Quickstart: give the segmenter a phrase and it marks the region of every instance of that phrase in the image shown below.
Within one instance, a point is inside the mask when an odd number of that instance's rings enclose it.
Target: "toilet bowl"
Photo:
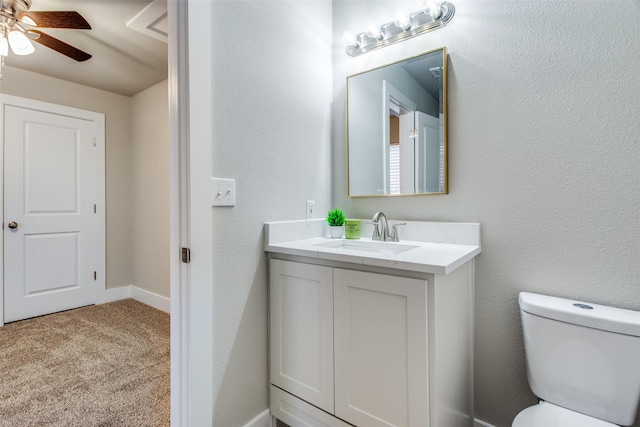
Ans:
[[[541,400],[539,404],[526,408],[517,415],[512,424],[512,427],[620,427],[617,425],[601,420],[560,407]]]

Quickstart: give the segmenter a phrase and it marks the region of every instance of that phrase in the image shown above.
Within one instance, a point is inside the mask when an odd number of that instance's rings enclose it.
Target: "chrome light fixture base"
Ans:
[[[368,35],[366,31],[360,33],[355,36],[353,42],[346,47],[346,53],[350,56],[355,57],[367,52],[391,45],[440,28],[448,24],[455,14],[455,6],[449,2],[445,2],[440,5],[440,14],[435,19],[429,10],[422,10],[415,12],[410,15],[409,24],[407,28],[403,28],[399,26],[393,21],[387,23],[380,26],[380,36],[375,38]]]

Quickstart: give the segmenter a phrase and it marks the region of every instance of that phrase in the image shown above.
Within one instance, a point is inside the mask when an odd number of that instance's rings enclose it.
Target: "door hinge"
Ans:
[[[97,142],[96,137],[93,137],[93,146],[96,146],[97,144]]]
[[[97,206],[98,205],[94,204],[94,214],[97,213]]]
[[[94,271],[94,280],[97,280],[97,273],[98,272]]]
[[[409,138],[415,139],[418,138],[418,130],[416,129],[411,129],[409,132]]]
[[[181,252],[182,256],[181,256],[183,264],[184,263],[190,263],[190,249],[188,248],[182,248]]]

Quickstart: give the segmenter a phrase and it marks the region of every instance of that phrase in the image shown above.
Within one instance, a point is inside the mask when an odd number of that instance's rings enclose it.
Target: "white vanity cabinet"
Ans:
[[[472,395],[473,305],[473,259],[445,275],[370,268],[345,263],[325,262],[297,257],[280,259],[273,253],[270,260],[270,319],[271,411],[273,416],[292,426],[355,426],[468,427],[473,425]]]

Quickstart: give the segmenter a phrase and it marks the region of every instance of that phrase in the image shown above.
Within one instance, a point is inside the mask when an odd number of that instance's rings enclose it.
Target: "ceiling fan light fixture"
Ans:
[[[31,18],[31,17],[27,15],[24,15],[20,18],[20,22],[24,24],[26,24],[30,26],[37,26],[37,25],[36,21]]]
[[[22,32],[18,30],[11,30],[8,35],[8,42],[14,54],[19,55],[28,55],[36,51],[33,45],[26,35]]]

